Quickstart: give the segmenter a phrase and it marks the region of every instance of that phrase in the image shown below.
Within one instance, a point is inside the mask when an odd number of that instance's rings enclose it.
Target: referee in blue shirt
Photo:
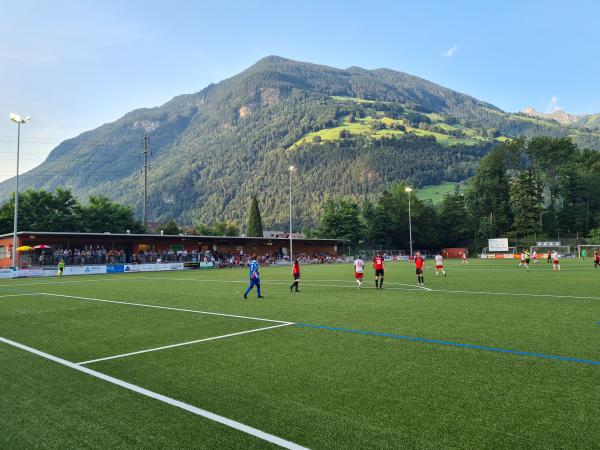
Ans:
[[[257,289],[258,298],[263,298],[261,295],[260,283],[259,264],[256,260],[256,255],[253,255],[249,266],[250,283],[247,289],[244,294],[244,298],[247,299],[248,293],[252,290],[255,285]]]

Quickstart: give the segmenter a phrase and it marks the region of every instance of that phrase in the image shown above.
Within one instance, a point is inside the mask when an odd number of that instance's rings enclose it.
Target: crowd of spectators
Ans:
[[[33,252],[22,255],[22,263],[31,266],[48,266],[57,265],[61,259],[68,265],[136,264],[178,262],[211,263],[216,267],[223,268],[247,266],[252,255],[239,252],[221,253],[223,252],[196,250],[188,251],[184,249],[160,252],[153,250],[145,250],[138,253],[130,253],[122,248],[115,248],[107,249],[100,245],[91,245],[80,248],[65,248],[61,247],[45,250],[39,253]],[[343,258],[333,256],[328,253],[318,253],[310,254],[302,253],[294,256],[302,264],[323,264],[339,262],[343,262]],[[282,253],[264,253],[256,256],[261,265],[290,264],[289,256]]]

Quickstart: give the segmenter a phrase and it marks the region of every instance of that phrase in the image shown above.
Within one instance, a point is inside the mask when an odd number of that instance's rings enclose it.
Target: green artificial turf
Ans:
[[[291,293],[289,267],[262,268],[263,301],[253,291],[247,301],[242,298],[248,271],[235,269],[0,281],[0,336],[74,362],[83,361],[276,325],[270,322],[46,295],[50,293],[293,322],[293,325],[93,363],[87,367],[311,448],[594,448],[600,441],[600,274],[589,261],[562,260],[563,271],[554,273],[544,260],[527,271],[517,268],[518,261],[471,260],[468,266],[447,260],[448,278],[435,277],[429,260],[425,272],[427,291],[415,287],[414,267],[406,262],[388,263],[384,290],[373,290],[372,270],[368,269],[363,290],[356,289],[351,265],[302,266],[301,293]],[[0,448],[267,448],[272,444],[0,342]],[[21,292],[35,295],[7,297]]]

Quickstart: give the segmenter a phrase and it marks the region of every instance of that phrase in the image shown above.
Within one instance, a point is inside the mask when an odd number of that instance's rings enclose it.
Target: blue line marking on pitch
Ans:
[[[496,347],[492,347],[472,344],[462,343],[425,338],[370,331],[359,330],[355,329],[350,329],[320,325],[306,324],[297,323],[296,326],[333,331],[366,335],[402,340],[455,347],[508,354],[520,356],[524,356],[563,361],[592,365],[600,365],[600,361],[589,360],[572,357],[568,357],[508,349]]]

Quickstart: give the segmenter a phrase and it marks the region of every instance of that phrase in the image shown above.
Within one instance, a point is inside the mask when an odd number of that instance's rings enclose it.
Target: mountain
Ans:
[[[495,143],[511,137],[544,135],[553,136],[572,136],[581,146],[600,149],[600,133],[594,130],[578,129],[520,114],[509,114],[490,104],[409,74],[386,69],[368,70],[357,67],[339,69],[272,56],[261,60],[243,72],[194,94],[178,96],[160,107],[134,110],[115,121],[84,133],[57,146],[40,166],[22,175],[21,186],[51,189],[60,186],[70,186],[76,195],[103,194],[132,206],[140,214],[143,188],[138,157],[142,137],[148,133],[153,154],[149,180],[149,221],[162,221],[174,218],[185,224],[227,219],[244,224],[251,195],[258,194],[264,223],[268,228],[285,226],[287,218],[289,164],[294,164],[298,169],[294,174],[294,211],[299,227],[313,224],[327,198],[342,196],[358,198],[376,194],[394,181],[405,180],[416,186],[431,185],[446,181],[462,181],[473,174],[478,162]],[[13,188],[13,181],[0,182],[0,199],[6,199]]]
[[[600,114],[585,115],[581,114],[569,114],[559,108],[551,113],[544,113],[536,111],[532,106],[522,109],[521,113],[527,116],[548,121],[554,121],[564,125],[571,126],[582,129],[593,130],[600,130]]]
[[[582,115],[569,114],[559,108],[551,113],[544,113],[536,111],[533,107],[530,106],[521,111],[524,114],[528,116],[538,118],[544,120],[553,120],[559,123],[566,125],[577,124],[585,117]]]

